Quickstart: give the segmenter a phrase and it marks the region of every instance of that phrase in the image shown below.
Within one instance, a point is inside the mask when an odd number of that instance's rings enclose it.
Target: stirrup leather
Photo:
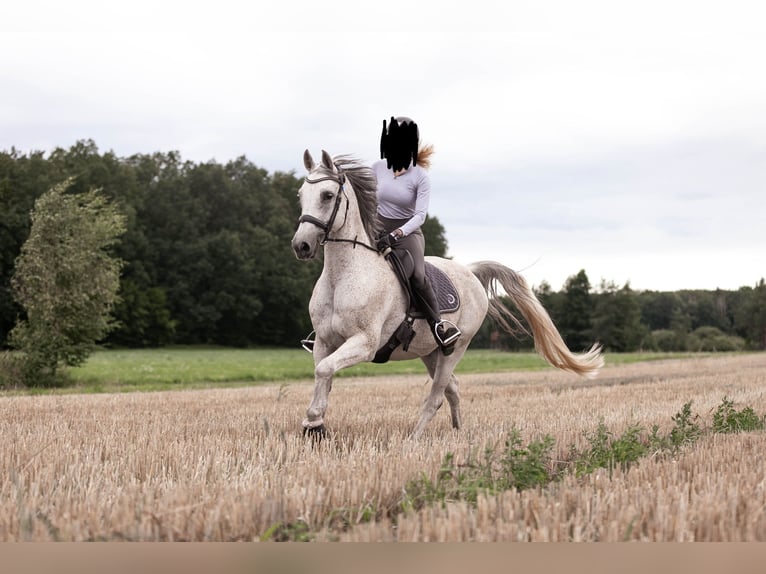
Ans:
[[[435,337],[442,347],[446,347],[452,345],[460,336],[462,334],[457,325],[448,320],[442,320],[435,324],[433,329]],[[454,332],[444,338],[444,340],[440,334],[440,327],[445,334],[450,328],[454,329]]]

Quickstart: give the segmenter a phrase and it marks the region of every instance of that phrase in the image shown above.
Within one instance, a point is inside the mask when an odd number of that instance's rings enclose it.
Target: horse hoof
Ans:
[[[328,433],[324,424],[314,427],[303,427],[303,436],[311,439],[315,442],[318,442],[327,437]]]

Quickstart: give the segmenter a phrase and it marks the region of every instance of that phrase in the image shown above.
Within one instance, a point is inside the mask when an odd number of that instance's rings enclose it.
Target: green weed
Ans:
[[[314,536],[310,529],[309,525],[299,520],[293,523],[276,523],[269,527],[259,539],[263,542],[271,541],[276,542],[309,542],[313,540]]]
[[[475,504],[481,494],[490,495],[513,489],[521,490],[546,486],[567,472],[574,472],[576,476],[584,476],[602,467],[611,473],[616,467],[625,470],[648,455],[677,455],[682,448],[696,442],[707,433],[737,432],[749,430],[762,430],[765,426],[766,415],[760,417],[749,407],[739,411],[734,410],[732,401],[725,398],[715,414],[712,427],[703,430],[699,415],[692,411],[691,401],[684,404],[681,410],[671,417],[674,427],[664,436],[655,424],[648,433],[639,424],[632,424],[617,437],[602,421],[594,431],[585,434],[589,445],[581,451],[570,445],[568,461],[553,461],[552,454],[555,443],[549,435],[524,445],[519,430],[513,429],[505,440],[503,449],[487,445],[480,457],[471,451],[465,463],[457,463],[454,453],[447,453],[435,478],[431,479],[425,474],[406,483],[401,511],[416,510],[434,504],[445,505],[449,502],[460,500]]]
[[[585,433],[589,443],[589,448],[582,452],[575,455],[573,464],[575,472],[578,476],[591,473],[598,468],[605,468],[611,472],[616,466],[625,469],[645,455],[649,449],[649,440],[642,440],[643,429],[638,425],[633,425],[627,428],[620,437],[614,438],[614,434],[602,422],[593,433]]]
[[[670,447],[677,449],[685,445],[696,442],[701,436],[703,432],[699,423],[700,418],[698,414],[693,414],[691,410],[691,400],[683,405],[682,410],[671,418],[676,426],[670,431]]]
[[[456,464],[454,453],[446,453],[435,480],[431,480],[424,474],[408,483],[405,488],[405,499],[402,507],[416,509],[436,503],[443,505],[450,501],[463,500],[475,504],[480,494],[492,494],[513,489],[521,490],[547,484],[552,479],[552,467],[551,454],[554,444],[553,438],[547,435],[541,439],[534,440],[524,446],[519,431],[514,429],[505,441],[504,446],[500,452],[494,447],[489,446],[484,449],[483,456],[470,455],[464,464]]]
[[[758,416],[751,407],[746,407],[740,411],[735,410],[733,401],[724,396],[721,406],[719,405],[713,416],[713,431],[717,433],[735,433],[752,431],[764,429],[766,416]]]
[[[357,507],[350,507],[336,508],[330,511],[329,515],[326,521],[327,527],[335,531],[347,531],[355,525],[359,524],[372,522],[376,520],[378,514],[375,507],[372,503],[367,503]]]

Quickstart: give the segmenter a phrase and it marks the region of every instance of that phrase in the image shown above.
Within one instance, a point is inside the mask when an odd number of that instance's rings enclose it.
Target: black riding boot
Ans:
[[[449,321],[441,319],[439,310],[439,306],[434,292],[427,277],[421,285],[413,285],[414,291],[418,301],[420,309],[426,314],[426,319],[430,326],[435,339],[445,356],[451,354],[454,350],[454,346],[461,333],[457,326]]]

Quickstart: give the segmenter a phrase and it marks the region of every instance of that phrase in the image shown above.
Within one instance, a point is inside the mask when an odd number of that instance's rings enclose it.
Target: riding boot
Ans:
[[[441,320],[439,306],[435,294],[427,278],[426,278],[421,285],[413,285],[414,291],[419,303],[419,307],[426,315],[426,319],[430,326],[435,339],[439,345],[444,355],[450,355],[454,350],[455,343],[461,334],[460,330],[451,321]]]

